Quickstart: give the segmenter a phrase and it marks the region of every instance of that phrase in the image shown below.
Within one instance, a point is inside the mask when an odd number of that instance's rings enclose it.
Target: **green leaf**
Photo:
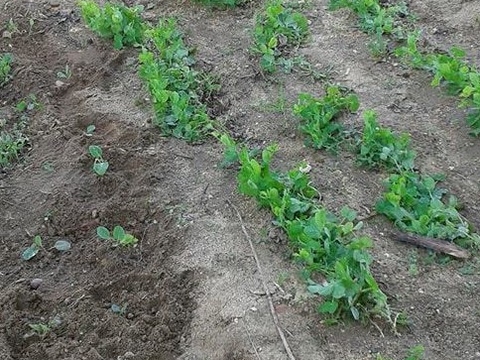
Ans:
[[[118,225],[114,227],[113,232],[113,238],[118,241],[120,242],[121,241],[125,238],[125,234],[124,228]]]
[[[93,169],[95,173],[99,176],[103,176],[106,172],[108,169],[109,165],[108,161],[104,160],[96,161],[98,160],[96,160],[93,166]]]
[[[54,248],[58,250],[59,251],[67,251],[71,249],[71,244],[69,241],[63,240],[59,240],[54,244]]]
[[[118,305],[116,304],[112,304],[110,308],[112,312],[119,314],[122,312],[122,308]]]
[[[344,286],[339,283],[334,283],[332,289],[332,291],[331,296],[336,299],[339,299],[345,297],[346,293],[346,290]]]
[[[96,128],[95,125],[91,124],[87,126],[86,130],[86,134],[90,136],[92,135]]]
[[[32,245],[24,250],[21,255],[22,259],[27,261],[31,259],[39,252],[39,248],[36,246]]]
[[[33,243],[35,246],[39,248],[42,247],[42,240],[40,235],[36,235],[34,238]]]
[[[138,242],[138,239],[133,236],[134,235],[129,234],[125,234],[124,238],[119,241],[121,245],[125,246],[134,245]]]
[[[111,237],[110,231],[106,228],[106,227],[101,226],[97,227],[96,232],[98,237],[105,240],[109,240]]]
[[[325,301],[318,307],[318,311],[321,313],[325,314],[326,313],[330,314],[334,314],[338,308],[339,305],[337,301]]]
[[[88,149],[90,154],[94,159],[98,159],[102,158],[103,152],[100,146],[94,145],[90,145]]]
[[[350,309],[352,315],[355,320],[359,320],[360,316],[359,311],[356,307],[352,306]]]
[[[344,206],[341,210],[341,212],[340,213],[343,218],[351,222],[355,220],[357,215],[357,213],[353,210],[348,207],[349,206]]]

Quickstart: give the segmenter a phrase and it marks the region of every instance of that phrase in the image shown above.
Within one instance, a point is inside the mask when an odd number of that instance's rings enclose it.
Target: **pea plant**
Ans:
[[[382,127],[378,124],[376,113],[372,110],[367,110],[364,114],[364,127],[362,137],[358,149],[357,159],[360,164],[369,167],[383,167],[390,171],[399,172],[407,170],[413,170],[414,166],[415,152],[410,149],[410,138],[408,134],[395,135],[390,129]]]
[[[78,2],[82,16],[86,24],[94,31],[103,37],[113,39],[115,49],[121,49],[125,46],[142,44],[144,35],[145,25],[140,17],[143,7],[139,6],[130,8],[120,4],[115,4],[107,2],[102,9],[94,0],[82,0]]]
[[[309,34],[307,18],[300,13],[293,10],[281,0],[269,0],[266,4],[264,10],[256,16],[253,36],[254,42],[252,51],[260,55],[260,67],[265,71],[269,73],[275,72],[279,63],[279,59],[284,57],[293,46],[298,46],[306,40]]]
[[[195,59],[192,55],[193,51],[187,48],[174,19],[161,19],[155,28],[142,21],[140,15],[142,8],[138,6],[131,8],[120,5],[113,5],[107,2],[103,8],[98,6],[93,0],[84,0],[79,3],[85,21],[90,28],[101,36],[113,38],[115,48],[121,48],[125,46],[141,46],[142,50],[139,56],[139,76],[145,83],[151,97],[155,114],[154,124],[159,127],[164,135],[177,137],[190,142],[196,142],[201,140],[213,130],[213,123],[207,113],[207,109],[202,100],[211,96],[218,88],[212,77],[194,70]]]
[[[160,21],[156,27],[147,31],[146,36],[153,44],[153,50],[148,50],[144,48],[139,57],[140,64],[139,75],[145,82],[152,97],[154,110],[156,115],[154,122],[162,131],[166,135],[184,139],[191,142],[200,140],[213,129],[212,122],[207,113],[206,108],[201,102],[197,93],[202,85],[199,74],[190,67],[196,62],[185,45],[181,33],[177,30],[174,19]]]
[[[425,236],[453,241],[464,247],[480,247],[480,237],[460,214],[457,209],[458,205],[457,200],[452,195],[447,202],[442,201],[446,191],[438,188],[437,184],[441,177],[423,175],[415,171],[414,164],[416,154],[410,147],[410,138],[408,134],[395,135],[390,129],[382,127],[378,124],[376,112],[367,109],[364,114],[364,128],[361,137],[357,139],[355,148],[358,164],[368,167],[384,168],[391,173],[385,183],[386,191],[376,205],[377,212],[392,220],[397,227],[403,231]],[[359,106],[358,100],[353,94],[350,100],[339,96],[339,89],[330,89],[331,93],[320,99],[315,99],[309,95],[296,105],[294,112],[302,116],[303,121],[312,121],[314,131],[303,131],[314,140],[321,139],[326,139],[319,148],[324,148],[328,149],[331,144],[338,144],[342,139],[343,128],[336,124],[332,125],[328,120],[332,119],[341,111],[345,109],[354,110]],[[229,154],[233,153],[236,149],[229,143],[224,143]]]
[[[337,121],[338,117],[345,111],[352,112],[358,111],[359,103],[357,96],[353,94],[346,94],[337,86],[328,86],[326,89],[326,95],[318,99],[309,94],[300,94],[297,102],[293,108],[294,114],[300,117],[300,129],[307,137],[306,144],[317,149],[325,149],[336,152],[340,143],[344,138],[345,133],[343,125]]]
[[[94,159],[94,162],[92,168],[93,172],[97,175],[101,177],[101,176],[105,175],[106,172],[109,166],[109,165],[108,161],[103,158],[103,151],[101,147],[96,145],[90,145],[88,149],[89,151],[90,156]]]
[[[229,158],[234,148],[238,149],[238,157],[240,168],[238,175],[239,192],[257,199],[260,205],[270,209],[275,219],[275,224],[283,229],[289,237],[294,257],[304,268],[304,272],[309,284],[308,289],[311,293],[322,296],[324,301],[318,307],[319,312],[329,317],[330,321],[334,322],[345,316],[358,320],[375,315],[390,319],[390,312],[385,294],[380,290],[370,271],[371,258],[368,251],[372,244],[370,239],[356,236],[355,232],[362,227],[362,222],[355,222],[356,213],[350,209],[345,207],[337,217],[318,204],[319,193],[311,184],[302,164],[286,173],[279,173],[271,170],[271,161],[278,148],[274,145],[269,146],[262,151],[259,161],[246,147],[234,147],[232,139],[226,142]],[[312,280],[314,274],[321,274],[326,280],[320,284]]]
[[[132,234],[126,233],[123,227],[116,225],[111,232],[108,228],[101,226],[97,227],[96,231],[97,235],[101,239],[106,240],[110,240],[114,241],[116,245],[119,245],[127,247],[136,245],[138,241]]]
[[[397,227],[405,231],[434,238],[438,238],[452,241],[463,247],[478,248],[480,244],[480,236],[474,232],[469,224],[458,211],[458,201],[454,196],[450,196],[447,202],[442,201],[447,191],[436,186],[441,177],[425,175],[410,171],[406,171],[399,174],[391,174],[385,182],[386,191],[376,205],[376,210],[394,222]]]

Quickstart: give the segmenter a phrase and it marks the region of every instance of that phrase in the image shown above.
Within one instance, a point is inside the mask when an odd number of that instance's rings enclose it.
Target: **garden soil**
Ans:
[[[274,166],[284,171],[303,161],[310,163],[312,184],[321,191],[323,203],[334,212],[347,205],[366,217],[364,233],[373,239],[373,273],[390,300],[392,311],[404,311],[409,326],[398,327],[397,335],[383,322],[328,326],[314,310],[318,300],[308,295],[299,269],[292,260],[285,236],[273,226],[271,215],[237,192],[235,169],[221,169],[222,147],[212,139],[197,145],[162,136],[152,124],[151,101],[136,73],[138,49],[114,51],[110,42],[99,38],[85,27],[74,1],[54,0],[44,1],[0,0],[0,53],[9,52],[14,55],[13,80],[0,90],[0,119],[16,119],[12,106],[33,93],[40,105],[29,113],[28,148],[19,162],[0,173],[0,360],[93,360],[108,359],[171,360],[211,360],[288,359],[271,317],[261,278],[239,218],[230,203],[238,209],[245,227],[254,244],[281,326],[297,360],[375,359],[378,354],[390,359],[404,359],[410,347],[424,345],[426,360],[480,359],[480,265],[477,259],[439,263],[425,251],[393,241],[386,235],[393,226],[380,216],[370,216],[386,175],[358,168],[352,155],[344,152],[336,156],[306,148],[290,108],[300,92],[323,95],[323,85],[304,73],[280,74],[265,80],[249,50],[254,15],[262,4],[252,2],[239,9],[215,11],[187,1],[144,1],[146,19],[153,22],[160,17],[175,16],[189,46],[196,48],[197,68],[217,75],[223,89],[209,102],[210,112],[236,137],[255,147],[277,142],[280,148]],[[430,75],[402,67],[395,59],[378,60],[369,55],[368,38],[355,27],[355,17],[347,11],[328,12],[326,0],[313,0],[305,6],[311,29],[311,41],[297,50],[319,70],[358,93],[362,111],[368,108],[378,111],[380,124],[411,134],[421,172],[446,174],[444,186],[464,204],[462,212],[475,226],[480,227],[480,141],[470,136],[457,100],[430,86]],[[457,43],[467,50],[470,62],[480,65],[480,1],[408,1],[431,45],[441,50]],[[95,228],[100,225],[111,227],[121,225],[140,240],[135,248],[120,248],[96,237]],[[100,145],[111,166],[101,179],[92,172],[87,149],[90,144]],[[44,248],[31,261],[23,261],[20,255],[37,234],[42,236]],[[52,247],[56,240],[69,240],[72,249],[62,254]],[[28,325],[44,323],[51,329],[45,336],[36,335]],[[360,130],[361,115],[350,115],[344,121]],[[68,79],[57,77],[67,64],[72,73]],[[85,135],[89,124],[97,126],[92,136]]]

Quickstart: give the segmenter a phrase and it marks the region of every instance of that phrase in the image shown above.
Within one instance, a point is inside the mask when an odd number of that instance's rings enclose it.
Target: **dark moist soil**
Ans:
[[[480,269],[478,258],[441,264],[424,251],[388,238],[392,225],[380,216],[366,219],[365,234],[374,239],[374,275],[390,299],[392,310],[406,312],[410,325],[399,329],[401,337],[391,332],[386,324],[342,324],[329,328],[315,312],[316,301],[307,294],[297,266],[292,261],[285,236],[273,227],[270,215],[237,192],[234,169],[219,169],[222,150],[212,139],[201,145],[190,145],[176,139],[164,138],[151,124],[151,103],[136,73],[136,49],[114,51],[110,42],[98,38],[83,25],[74,1],[33,2],[16,0],[0,2],[0,53],[10,52],[14,55],[13,80],[0,90],[0,117],[13,121],[19,116],[11,107],[32,93],[41,105],[28,113],[29,146],[18,163],[0,173],[0,359],[84,359],[235,360],[287,358],[272,321],[254,261],[236,215],[227,204],[227,199],[239,208],[248,232],[252,235],[280,321],[296,359],[375,359],[377,354],[393,359],[404,359],[409,348],[421,343],[425,348],[425,360],[480,359],[479,303]],[[275,142],[281,146],[274,165],[285,171],[304,159],[312,166],[312,184],[321,191],[324,204],[334,212],[347,205],[366,216],[382,192],[383,174],[357,168],[353,156],[345,153],[335,156],[304,147],[290,108],[300,91],[322,96],[323,85],[304,74],[278,74],[266,81],[248,50],[254,14],[261,4],[251,2],[239,9],[215,11],[187,1],[166,0],[147,4],[146,18],[154,22],[161,16],[175,16],[189,45],[196,48],[197,68],[219,75],[223,90],[208,102],[212,112],[234,136],[256,147]],[[426,173],[443,173],[448,176],[444,184],[464,205],[463,214],[477,227],[480,207],[480,141],[470,137],[456,100],[431,87],[429,75],[404,68],[394,59],[376,61],[368,52],[368,37],[355,28],[355,18],[348,11],[328,12],[327,1],[317,0],[307,6],[312,35],[309,43],[298,50],[319,70],[329,69],[334,80],[356,91],[363,107],[377,110],[381,124],[411,134],[420,169]],[[456,43],[467,49],[470,62],[480,65],[478,42],[480,1],[409,1],[428,39],[440,50]],[[110,228],[121,225],[140,240],[135,248],[114,247],[112,242],[97,239],[95,228],[101,225]],[[101,179],[92,172],[87,147],[100,144],[111,166]],[[28,263],[19,256],[37,234],[42,236],[44,248]],[[52,248],[56,240],[69,240],[73,248],[64,254]],[[34,334],[30,325],[42,323],[50,327],[46,335]],[[361,116],[352,114],[343,121],[360,129]],[[68,64],[72,77],[60,80],[56,74]],[[84,134],[89,124],[97,126],[92,137]],[[287,106],[268,106],[284,98]],[[17,30],[6,27],[11,19]]]

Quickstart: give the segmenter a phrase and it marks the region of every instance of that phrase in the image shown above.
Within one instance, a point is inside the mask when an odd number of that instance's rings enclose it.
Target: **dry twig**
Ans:
[[[274,307],[272,297],[270,292],[265,282],[264,274],[251,238],[247,231],[245,226],[241,215],[238,209],[233,205],[231,201],[227,200],[228,205],[233,209],[236,213],[241,225],[242,231],[250,246],[253,256],[255,260],[256,264],[264,290],[268,300],[270,312],[273,319],[274,324],[281,339],[286,352],[290,360],[296,360],[292,352],[284,334],[279,324],[279,320]]]

